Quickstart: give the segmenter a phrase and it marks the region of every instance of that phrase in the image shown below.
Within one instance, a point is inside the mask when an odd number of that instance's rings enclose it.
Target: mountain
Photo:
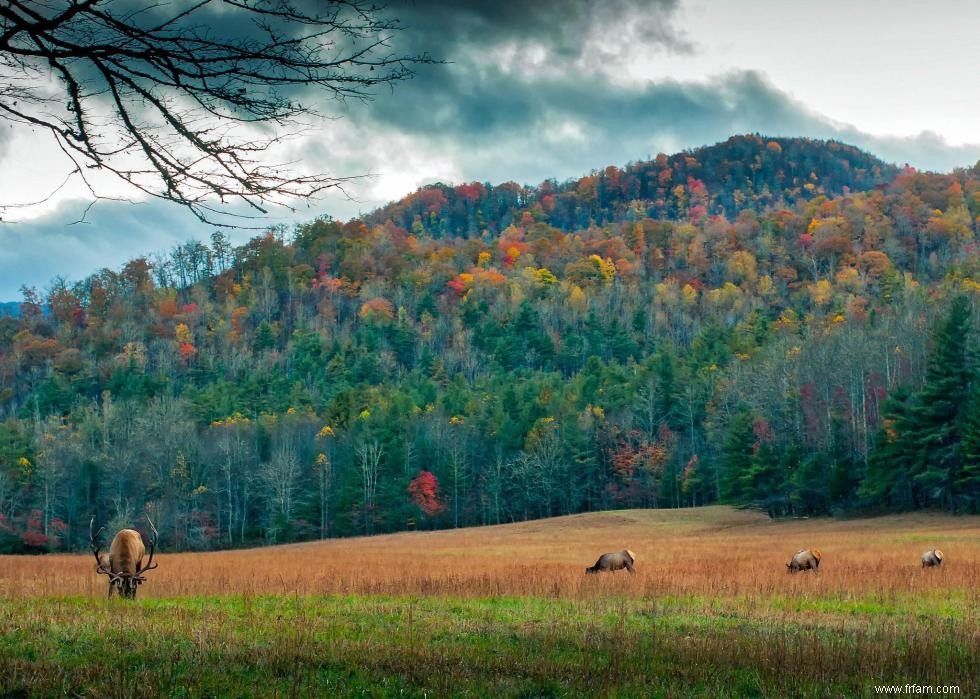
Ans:
[[[511,223],[514,210],[541,208],[550,224],[567,230],[624,219],[641,201],[644,215],[656,219],[680,220],[692,215],[722,214],[732,218],[744,209],[759,211],[821,196],[839,196],[850,191],[861,191],[888,184],[898,173],[898,169],[852,146],[837,142],[798,138],[766,138],[756,135],[733,136],[724,142],[668,156],[660,153],[654,161],[632,163],[621,169],[614,166],[562,184],[549,180],[536,187],[521,187],[512,182],[497,185],[474,183],[457,186],[431,185],[366,217],[368,222],[381,223],[389,220],[409,229],[417,218],[426,224],[434,206],[439,208],[438,225],[426,226],[436,235],[471,235],[486,230],[495,234]]]
[[[223,235],[179,246],[165,261],[140,260],[26,297],[19,317],[0,321],[0,551],[85,547],[89,517],[121,524],[149,504],[168,548],[213,548],[363,533],[490,523],[616,507],[701,505],[718,501],[761,508],[773,515],[929,508],[980,510],[980,394],[976,357],[979,268],[980,168],[939,175],[894,168],[839,142],[741,136],[714,146],[603,171],[567,183],[430,185],[359,220],[318,220],[233,247]]]

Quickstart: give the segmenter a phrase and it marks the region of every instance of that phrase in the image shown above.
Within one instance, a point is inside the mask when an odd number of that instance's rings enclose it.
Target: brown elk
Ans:
[[[633,552],[627,549],[620,552],[608,553],[602,554],[594,565],[585,569],[586,574],[594,574],[598,572],[613,571],[621,570],[625,568],[631,573],[635,573],[634,567],[636,556]]]
[[[786,565],[789,572],[795,573],[801,570],[812,570],[816,573],[819,567],[822,555],[820,549],[813,548],[798,551]]]
[[[90,520],[90,546],[97,562],[96,573],[108,575],[109,579],[108,596],[111,598],[114,587],[120,596],[135,600],[138,586],[145,581],[144,573],[159,566],[152,561],[158,537],[158,533],[148,515],[147,520],[153,533],[149,548],[149,556],[145,557],[146,551],[140,533],[131,529],[121,529],[113,539],[108,554],[101,552],[101,546],[96,543],[104,528],[93,534],[95,516]]]

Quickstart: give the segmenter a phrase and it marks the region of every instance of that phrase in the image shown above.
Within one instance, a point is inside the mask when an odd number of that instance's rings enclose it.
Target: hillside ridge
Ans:
[[[499,211],[499,205],[513,197],[529,210],[540,206],[550,224],[566,229],[592,222],[599,224],[621,217],[632,201],[647,201],[646,214],[654,218],[688,218],[687,194],[674,189],[694,186],[695,196],[706,214],[723,214],[730,217],[747,208],[758,211],[790,202],[798,197],[838,196],[847,191],[862,191],[889,184],[900,169],[858,148],[838,141],[793,137],[765,137],[758,134],[735,135],[720,143],[684,150],[669,156],[662,153],[652,160],[632,162],[621,168],[613,165],[560,183],[552,179],[533,187],[510,182],[496,184],[473,182],[454,185],[435,183],[420,188],[415,192],[365,215],[364,219],[371,224],[390,220],[407,228],[437,205],[453,212],[443,232],[454,235],[481,233],[479,218],[466,215],[473,209]],[[501,215],[490,215],[489,220],[501,220]]]
[[[890,170],[850,146],[738,136],[710,149],[537,187],[467,185],[423,189],[370,219],[319,220],[233,246],[223,233],[176,247],[169,255],[26,291],[17,317],[0,317],[0,552],[84,549],[91,514],[112,528],[150,507],[168,548],[210,549],[416,529],[451,528],[621,508],[748,504],[775,517],[934,508],[968,512],[980,510],[980,381],[976,380],[977,300],[980,293],[980,168],[943,174]]]

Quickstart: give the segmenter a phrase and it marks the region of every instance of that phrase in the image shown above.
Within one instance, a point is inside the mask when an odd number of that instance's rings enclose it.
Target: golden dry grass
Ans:
[[[685,696],[864,696],[880,684],[956,685],[966,697],[980,689],[980,519],[920,514],[847,521],[824,519],[773,522],[755,513],[712,507],[692,510],[607,512],[478,529],[402,534],[217,553],[162,554],[136,602],[103,599],[107,580],[96,575],[92,556],[0,557],[0,695],[27,696]],[[637,553],[637,573],[583,574],[600,553],[628,548]],[[821,573],[787,574],[784,564],[797,549],[812,547],[822,549]],[[920,553],[938,546],[947,554],[942,569],[921,569]]]
[[[976,614],[980,576],[980,518],[917,514],[854,520],[817,519],[772,522],[761,514],[716,507],[681,510],[635,510],[586,514],[517,524],[435,532],[417,532],[213,553],[159,554],[159,568],[148,575],[139,597],[244,594],[319,594],[342,593],[407,595],[588,597],[611,594],[635,597],[674,595],[761,597],[784,594],[843,599],[956,595]],[[0,556],[0,596],[105,595],[106,579],[95,574],[91,555],[54,555],[37,557]],[[586,577],[584,570],[602,553],[628,548],[637,553],[637,575],[619,572]],[[796,550],[818,547],[824,553],[819,573],[786,574],[785,563]],[[921,570],[919,556],[930,548],[941,548],[947,555],[941,570]]]

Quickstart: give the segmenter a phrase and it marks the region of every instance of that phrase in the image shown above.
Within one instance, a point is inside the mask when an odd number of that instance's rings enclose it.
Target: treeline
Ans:
[[[931,508],[978,511],[978,332],[980,167],[937,176],[904,169],[878,185],[886,170],[855,149],[811,141],[746,137],[671,159],[696,159],[703,179],[684,179],[665,210],[657,191],[626,190],[588,210],[561,201],[590,189],[589,178],[562,185],[548,205],[549,183],[503,202],[484,184],[448,188],[475,205],[457,225],[446,187],[432,186],[361,221],[320,220],[232,247],[222,234],[76,282],[57,280],[43,293],[25,288],[19,316],[0,321],[0,551],[82,548],[92,512],[111,527],[134,524],[149,506],[167,548],[213,548],[398,530],[493,523],[615,507],[683,507],[720,501],[760,507],[775,515]],[[749,188],[731,175],[758,161],[758,183]],[[810,162],[830,168],[790,188]],[[775,199],[758,198],[769,182],[788,182]]]

